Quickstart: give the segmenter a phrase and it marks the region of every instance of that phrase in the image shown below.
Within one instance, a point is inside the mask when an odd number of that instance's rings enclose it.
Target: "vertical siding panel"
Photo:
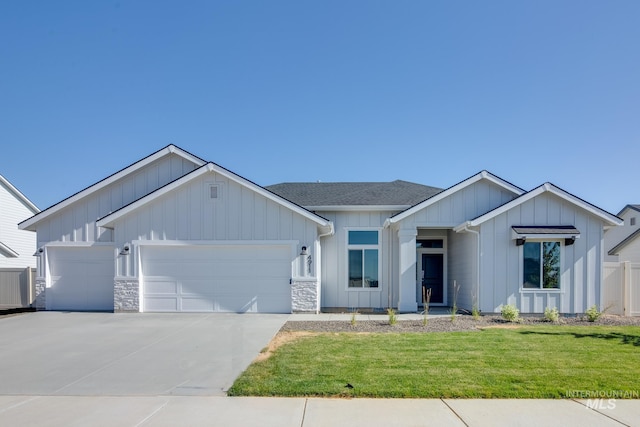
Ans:
[[[133,190],[134,199],[137,199],[143,196],[147,193],[147,185],[146,174],[144,171],[135,175],[133,184],[134,192]]]
[[[178,208],[177,213],[177,236],[178,240],[188,240],[189,236],[189,226],[190,210],[188,192],[183,187],[177,194],[177,204]]]
[[[537,197],[532,200],[534,208],[534,224],[539,225],[543,225],[547,224],[547,215],[548,197]]]
[[[156,188],[161,187],[172,181],[171,170],[171,159],[167,159],[158,164],[157,169],[158,182]]]
[[[163,202],[164,218],[164,224],[165,238],[169,240],[173,240],[177,239],[177,223],[176,210],[178,205],[176,202],[177,198],[175,193],[164,198]]]
[[[241,235],[241,239],[246,240],[250,240],[254,238],[253,226],[254,224],[254,200],[258,197],[263,197],[256,194],[251,190],[243,188],[242,193],[241,212],[242,210]]]
[[[241,189],[239,185],[231,181],[228,181],[228,197],[224,200],[227,207],[226,213],[227,215],[227,239],[234,240],[238,240],[240,236],[241,200]]]
[[[266,229],[267,227],[266,222],[267,218],[266,211],[267,199],[263,197],[256,196],[254,204],[254,228],[253,226],[254,234],[254,238],[258,240],[266,240]]]
[[[280,235],[280,239],[288,240],[291,239],[291,231],[292,213],[289,209],[282,207],[279,208]]]
[[[266,213],[267,225],[266,236],[268,240],[273,240],[277,239],[280,234],[279,225],[279,210],[277,205],[269,200],[267,200]]]
[[[189,199],[190,211],[189,220],[190,224],[189,235],[189,239],[196,240],[201,240],[201,231],[202,203],[201,181],[197,181],[189,185],[188,189],[189,191]]]

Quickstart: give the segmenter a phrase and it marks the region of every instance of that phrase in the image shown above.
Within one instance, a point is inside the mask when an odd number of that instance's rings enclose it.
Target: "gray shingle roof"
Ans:
[[[311,206],[315,207],[322,206],[412,206],[442,191],[442,189],[400,180],[390,182],[347,182],[325,183],[321,182],[313,183],[282,183],[264,187],[270,191],[301,206]]]

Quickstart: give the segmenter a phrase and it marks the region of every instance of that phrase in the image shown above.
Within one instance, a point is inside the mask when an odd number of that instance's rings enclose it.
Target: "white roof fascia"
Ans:
[[[501,179],[485,170],[447,189],[412,207],[386,220],[384,226],[387,227],[392,224],[401,221],[407,217],[465,188],[483,179],[487,180],[519,196],[525,192],[522,189]]]
[[[104,179],[79,192],[19,224],[19,229],[28,229],[45,218],[65,208],[92,193],[101,189],[134,172],[157,160],[170,154],[176,154],[185,159],[190,161],[199,166],[203,166],[206,162],[199,158],[173,145],[170,145],[166,147]]]
[[[0,182],[18,199],[25,205],[36,215],[41,210],[33,203],[21,192],[14,186],[5,178],[0,174]]]
[[[332,223],[325,219],[266,190],[256,184],[230,172],[223,168],[213,163],[208,163],[180,178],[116,211],[101,218],[96,223],[97,226],[107,228],[112,227],[118,219],[130,213],[190,181],[210,172],[214,172],[253,190],[269,199],[294,211],[315,222],[322,227],[331,227]]]
[[[579,207],[600,218],[608,225],[622,225],[622,221],[618,217],[592,205],[550,183],[546,183],[531,191],[475,219],[466,222],[456,227],[456,231],[461,230],[467,227],[474,227],[507,211],[545,192],[549,192]]]
[[[402,211],[408,209],[411,205],[330,205],[326,206],[304,206],[305,209],[312,211],[335,212],[351,212],[374,211]]]
[[[0,254],[3,255],[8,258],[18,258],[19,254],[6,245],[4,243],[0,242]]]

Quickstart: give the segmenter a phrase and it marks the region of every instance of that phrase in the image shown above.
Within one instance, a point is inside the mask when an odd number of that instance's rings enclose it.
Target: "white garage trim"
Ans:
[[[135,241],[138,262],[137,271],[140,289],[140,311],[159,312],[291,312],[291,282],[295,264],[298,241]]]

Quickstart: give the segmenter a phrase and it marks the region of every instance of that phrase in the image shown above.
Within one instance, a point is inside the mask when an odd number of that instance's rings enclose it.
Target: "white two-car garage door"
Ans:
[[[51,285],[46,294],[47,308],[51,310],[108,311],[114,310],[114,248],[109,246],[101,247],[91,246],[93,247],[50,247],[47,254],[51,277]]]
[[[147,246],[141,248],[144,303],[143,310],[149,312],[243,312],[286,313],[291,312],[291,247],[287,245],[223,245],[208,246],[204,245],[184,246]]]

